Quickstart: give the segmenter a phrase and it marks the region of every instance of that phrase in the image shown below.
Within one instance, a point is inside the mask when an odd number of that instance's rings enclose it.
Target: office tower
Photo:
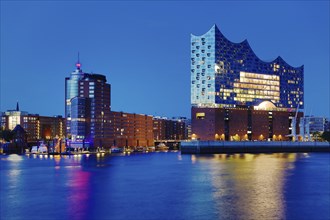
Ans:
[[[67,120],[66,129],[70,147],[103,147],[110,144],[110,116],[111,104],[110,102],[111,98],[110,93],[111,89],[104,75],[83,72],[81,68],[81,64],[78,60],[76,64],[76,70],[71,73],[70,77],[65,78],[65,115]]]

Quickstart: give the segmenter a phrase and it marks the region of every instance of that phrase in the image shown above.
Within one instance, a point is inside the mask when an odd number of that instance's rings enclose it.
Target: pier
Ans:
[[[181,154],[209,154],[232,153],[289,153],[312,152],[330,152],[330,146],[329,142],[306,142],[268,141],[255,141],[257,142],[247,141],[234,142],[224,141],[181,141]]]

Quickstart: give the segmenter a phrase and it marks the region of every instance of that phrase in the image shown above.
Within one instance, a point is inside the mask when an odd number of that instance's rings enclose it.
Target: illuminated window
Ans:
[[[240,72],[240,78],[239,82],[234,82],[234,91],[236,94],[236,100],[243,102],[249,101],[253,101],[255,99],[264,99],[274,100],[278,103],[280,99],[279,76],[273,75],[260,74],[244,72]]]
[[[204,119],[205,117],[205,113],[203,112],[201,113],[196,113],[196,119]]]

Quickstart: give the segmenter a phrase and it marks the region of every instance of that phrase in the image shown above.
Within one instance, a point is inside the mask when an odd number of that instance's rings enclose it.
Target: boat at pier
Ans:
[[[111,147],[110,151],[111,149],[111,153],[123,153],[123,148],[119,147]]]
[[[48,152],[48,147],[43,143],[41,143],[40,146],[32,146],[31,151],[26,153],[37,154],[47,154]]]
[[[139,153],[144,152],[145,152],[145,148],[141,146],[139,146],[135,148],[133,152],[141,152]]]
[[[161,144],[158,144],[155,148],[156,151],[167,152],[169,149],[170,148],[163,143],[159,143]]]

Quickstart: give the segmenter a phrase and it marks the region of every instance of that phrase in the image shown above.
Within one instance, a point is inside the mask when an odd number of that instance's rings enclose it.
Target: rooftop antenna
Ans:
[[[76,64],[77,69],[80,70],[81,68],[80,58],[80,54],[78,51],[78,60]]]

